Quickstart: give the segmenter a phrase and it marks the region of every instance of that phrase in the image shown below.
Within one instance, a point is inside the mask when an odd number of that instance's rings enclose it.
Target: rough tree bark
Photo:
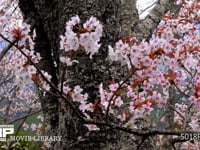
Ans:
[[[91,60],[89,58],[86,54],[80,52],[74,56],[80,63],[66,69],[66,79],[71,87],[79,84],[89,96],[89,101],[94,103],[98,98],[98,85],[102,82],[106,85],[106,81],[110,79],[117,81],[124,78],[126,75],[126,68],[122,69],[120,63],[111,64],[107,58],[107,45],[109,44],[113,45],[119,38],[121,36],[127,37],[131,35],[137,36],[140,39],[148,39],[164,14],[169,10],[172,5],[173,0],[159,0],[155,7],[144,20],[139,20],[136,7],[136,0],[64,0],[19,0],[19,6],[24,16],[24,20],[31,25],[32,29],[36,29],[35,50],[41,53],[42,59],[39,65],[41,69],[47,71],[52,77],[52,81],[56,86],[61,80],[64,68],[59,62],[59,56],[60,52],[59,47],[59,36],[65,32],[65,24],[72,16],[79,15],[81,20],[85,21],[91,16],[97,17],[103,25],[104,32],[101,41],[102,45],[98,54]],[[50,135],[60,135],[63,137],[61,143],[53,143],[50,149],[57,149],[61,150],[72,149],[127,149],[134,149],[134,145],[132,140],[129,135],[114,131],[104,127],[100,132],[88,133],[82,122],[65,101],[47,93],[44,97],[41,93],[41,101],[46,120],[46,121],[50,127],[48,131]],[[57,64],[57,67],[54,67],[54,60]],[[100,112],[96,112],[101,116]]]

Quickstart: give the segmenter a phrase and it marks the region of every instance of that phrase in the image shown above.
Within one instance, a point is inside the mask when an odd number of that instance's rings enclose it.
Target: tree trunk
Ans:
[[[59,46],[60,37],[65,31],[65,24],[72,16],[79,15],[79,16],[83,22],[93,16],[97,17],[103,25],[103,37],[100,39],[102,44],[99,53],[91,60],[86,54],[82,52],[75,54],[75,56],[79,63],[67,68],[66,73],[67,81],[71,87],[78,85],[83,88],[85,92],[89,94],[89,101],[92,102],[98,100],[98,85],[103,82],[106,86],[107,81],[111,79],[117,81],[122,80],[127,74],[126,67],[122,67],[120,63],[110,63],[107,58],[107,47],[109,44],[113,45],[118,40],[120,36],[128,37],[132,33],[142,39],[142,37],[149,38],[152,32],[160,20],[160,19],[169,8],[162,4],[163,0],[160,0],[159,6],[154,12],[156,12],[157,16],[154,14],[148,17],[143,21],[139,21],[139,17],[135,6],[136,0],[75,0],[19,0],[19,5],[22,12],[23,12],[25,21],[31,25],[32,29],[36,29],[35,50],[41,53],[42,59],[39,65],[41,69],[47,71],[52,77],[52,81],[56,86],[61,80],[64,68],[59,62],[59,57],[60,53]],[[77,115],[67,104],[65,101],[47,93],[44,97],[41,92],[41,101],[46,120],[50,128],[48,130],[50,135],[62,135],[62,142],[57,143],[53,143],[50,149],[54,150],[55,149],[63,150],[70,149],[106,149],[135,149],[132,138],[128,135],[103,127],[100,132],[95,132],[89,133]],[[151,23],[151,26],[145,26],[146,23]],[[56,62],[58,66],[54,67],[54,62]],[[144,31],[139,34],[135,31]]]

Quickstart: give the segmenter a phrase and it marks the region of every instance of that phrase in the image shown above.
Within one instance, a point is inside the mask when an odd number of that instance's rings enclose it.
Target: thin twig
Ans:
[[[181,94],[182,94],[187,97],[191,97],[183,91],[174,83],[174,85],[176,88],[180,93]]]
[[[167,101],[167,105],[171,107],[170,108],[176,112],[182,119],[185,119],[185,117],[177,110],[168,102]]]
[[[113,99],[119,97],[115,95],[117,94],[114,92],[108,102],[108,105],[106,111],[106,120],[108,119],[109,109],[110,111],[111,101],[112,103]],[[126,77],[126,78],[118,87],[116,91],[116,92],[121,89],[123,85],[127,82],[128,78],[129,80],[130,78],[135,72],[135,71],[131,73]]]
[[[0,54],[0,62],[6,54],[10,49],[11,47],[12,49],[13,45],[18,41],[16,39],[10,42],[9,43],[7,47],[3,48],[3,49]]]
[[[15,122],[23,119],[31,116],[41,112],[42,110],[41,108],[40,110],[33,112],[28,114],[28,113],[25,115],[16,119],[9,122],[8,123],[8,124],[12,124],[15,123]]]
[[[139,149],[148,137],[149,136],[143,136],[141,141],[138,145],[136,149],[136,150],[140,150]]]
[[[68,68],[64,67],[62,74],[60,84],[61,82],[61,93],[63,93],[63,88],[64,78],[66,73],[66,69]]]

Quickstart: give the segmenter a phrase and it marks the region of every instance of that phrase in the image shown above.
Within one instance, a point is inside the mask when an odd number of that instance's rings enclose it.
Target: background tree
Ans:
[[[32,56],[24,50],[23,44],[28,42],[26,41],[13,45],[25,57],[22,63],[24,68],[35,68],[29,75],[29,79],[32,79],[39,87],[39,93],[45,121],[48,125],[47,134],[52,135],[62,135],[62,142],[51,143],[50,149],[87,149],[96,147],[98,149],[136,149],[136,144],[138,144],[138,148],[142,147],[153,149],[153,145],[149,144],[157,138],[150,137],[158,134],[171,135],[180,135],[181,131],[174,131],[174,113],[180,115],[186,123],[182,132],[188,128],[188,121],[175,107],[175,103],[180,99],[185,98],[190,99],[196,106],[199,95],[199,71],[198,67],[199,58],[197,41],[199,40],[199,36],[194,37],[193,44],[188,52],[188,48],[182,51],[178,48],[177,39],[183,38],[184,42],[180,45],[186,45],[184,39],[197,31],[191,24],[198,22],[196,9],[199,7],[198,1],[194,1],[194,5],[184,0],[180,6],[176,2],[168,0],[159,0],[149,14],[142,20],[140,21],[136,6],[136,1],[128,1],[124,0],[120,1],[68,1],[56,0],[50,1],[36,0],[32,1],[24,0],[19,0],[19,6],[23,14],[25,22],[30,24],[30,32],[23,31],[15,29],[12,33],[14,39],[21,40],[25,36],[32,36],[35,29],[36,35],[33,39],[35,43],[34,48],[32,44],[28,43],[26,49],[34,51]],[[75,48],[66,50],[65,43],[69,35],[63,33],[76,33],[77,37],[81,38],[84,33],[97,32],[92,30],[87,29],[83,24],[91,16],[95,16],[103,26],[103,33],[100,41],[101,45],[98,53],[94,52],[94,46],[99,47],[98,43],[94,43],[91,52],[83,44],[78,46],[78,52]],[[151,122],[144,122],[150,119],[144,119],[146,115],[140,117],[141,113],[147,114],[152,112],[158,106],[158,111],[155,111],[157,118],[164,118],[158,112],[160,107],[164,109],[165,125],[156,126]],[[174,146],[177,140],[170,136],[163,141],[163,146],[168,149]],[[87,99],[86,110],[78,109],[78,105],[75,101],[81,102],[82,99]],[[175,32],[179,25],[187,25],[187,23],[191,23],[185,27],[188,31],[181,34]],[[110,113],[116,106],[121,106],[120,102],[125,104],[119,111],[121,114],[116,119],[116,112]],[[80,23],[78,17],[72,18],[71,22],[75,23],[71,28],[67,28],[65,22],[77,14],[81,19]],[[166,74],[160,67],[160,74],[153,76],[153,72],[156,72],[158,65],[168,67]],[[63,63],[63,56],[70,59],[71,65]],[[172,23],[166,22],[171,19],[175,19],[179,22]],[[106,103],[103,103],[103,97],[110,96]],[[178,62],[180,68],[185,68],[185,71],[179,73]],[[180,18],[176,16],[181,8],[181,5],[183,10],[180,14]],[[163,26],[157,27],[163,17]],[[186,86],[181,80],[186,80],[190,83]],[[195,91],[189,91],[189,97],[187,91],[192,87]],[[126,111],[126,107],[130,102],[129,111]],[[158,78],[158,83],[152,80],[156,77]],[[161,126],[164,126],[161,131],[156,128]],[[183,11],[186,7],[190,8],[189,11]],[[183,53],[185,57],[186,61],[182,61]],[[194,15],[189,20],[184,18]],[[189,60],[194,60],[192,66]],[[137,94],[139,98],[132,98]],[[185,93],[185,97],[178,96]],[[155,30],[157,35],[152,36]],[[124,96],[123,102],[119,99]],[[128,48],[126,52],[122,47]],[[153,86],[152,92],[148,90]],[[128,38],[133,35],[136,38]],[[88,129],[96,131],[88,132]],[[33,60],[35,54],[37,59]],[[191,78],[196,79],[190,82]],[[91,22],[96,22],[94,18]],[[180,85],[179,79],[183,85]],[[191,105],[187,111],[190,111]],[[11,44],[10,40],[6,41]],[[42,59],[37,55],[40,54]],[[166,31],[170,31],[168,35]],[[0,36],[5,40],[4,36]],[[178,57],[182,59],[174,59]],[[193,83],[197,81],[197,85]],[[133,145],[126,143],[134,143]],[[182,89],[182,86],[187,88]],[[87,109],[92,109],[91,112]],[[85,49],[87,53],[83,51]]]

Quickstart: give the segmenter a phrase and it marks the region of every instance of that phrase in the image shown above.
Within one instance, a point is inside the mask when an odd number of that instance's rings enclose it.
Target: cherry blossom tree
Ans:
[[[136,7],[136,1],[106,1],[102,2],[96,1],[67,2],[60,0],[48,2],[41,0],[30,1],[20,0],[14,8],[21,10],[25,23],[12,18],[21,18],[20,13],[13,17],[12,9],[2,12],[0,28],[1,32],[0,37],[7,45],[1,50],[0,59],[2,73],[1,78],[3,86],[1,90],[2,100],[6,98],[7,104],[0,110],[7,116],[23,110],[28,114],[20,119],[24,119],[30,115],[42,109],[44,116],[43,120],[46,124],[46,135],[62,135],[62,142],[49,143],[49,149],[85,149],[97,147],[97,149],[156,149],[160,148],[169,149],[183,149],[187,147],[198,147],[199,130],[200,126],[198,122],[200,102],[200,53],[199,44],[200,36],[198,28],[200,17],[199,13],[200,2],[196,0],[161,0],[152,3],[154,7],[144,19],[140,19]],[[17,104],[17,98],[25,101]],[[35,130],[37,126],[33,124],[29,126]],[[23,121],[21,125],[28,128],[27,124]],[[4,118],[4,122],[9,124],[8,118]],[[8,143],[8,149],[12,147],[12,143]],[[131,5],[133,10],[128,9]],[[37,87],[36,91],[33,86]]]

